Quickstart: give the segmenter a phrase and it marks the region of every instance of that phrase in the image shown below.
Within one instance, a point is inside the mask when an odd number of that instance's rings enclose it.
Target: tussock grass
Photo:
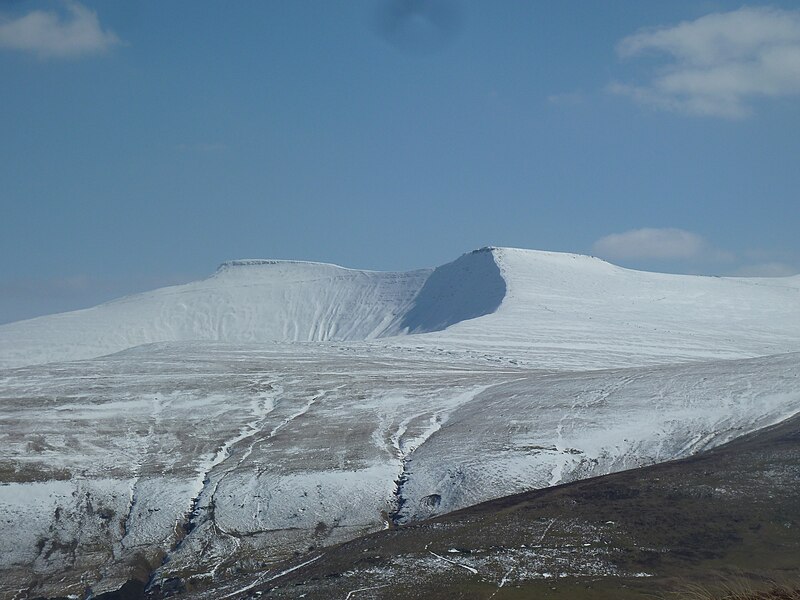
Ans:
[[[800,585],[780,584],[769,582],[759,586],[750,581],[742,579],[709,586],[694,584],[688,584],[680,591],[668,596],[673,600],[800,600]]]

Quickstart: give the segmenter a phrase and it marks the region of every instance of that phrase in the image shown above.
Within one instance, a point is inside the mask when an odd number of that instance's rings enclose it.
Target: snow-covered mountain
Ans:
[[[588,256],[514,249],[484,248],[436,269],[399,273],[358,271],[325,264],[267,260],[247,260],[225,263],[206,280],[135,295],[88,309],[48,316],[0,326],[0,367],[11,367],[100,356],[142,344],[174,341],[277,342],[353,341],[446,330],[441,334],[410,339],[409,344],[449,345],[459,349],[485,350],[546,366],[617,366],[715,358],[739,358],[800,349],[800,276],[781,278],[726,278],[670,275],[627,270]]]
[[[357,340],[375,337],[388,329],[408,310],[431,271],[427,270],[405,273],[383,273],[351,270],[328,264],[267,260],[244,260],[225,263],[208,279],[130,296],[89,309],[37,318],[0,327],[0,365],[9,366],[89,358],[152,342],[199,340],[238,342]]]
[[[208,280],[133,296],[90,309],[0,326],[0,457],[0,594],[19,597],[107,591],[132,578],[159,581],[178,576],[189,587],[236,571],[258,570],[282,558],[500,496],[688,455],[800,412],[800,278],[737,279],[667,275],[626,270],[586,256],[487,247],[436,269],[403,274],[354,271],[321,264],[268,261],[229,262]]]

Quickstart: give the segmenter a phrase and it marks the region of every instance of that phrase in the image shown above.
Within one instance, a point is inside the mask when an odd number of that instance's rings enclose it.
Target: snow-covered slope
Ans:
[[[389,520],[403,523],[505,495],[682,456],[777,422],[800,410],[800,353],[743,360],[574,373],[546,372],[476,360],[427,361],[414,354],[349,343],[345,345],[241,345],[182,343],[145,346],[93,360],[0,371],[0,514],[0,597],[32,585],[27,597],[81,593],[88,584],[97,593],[118,587],[148,560],[157,580],[179,575],[197,583],[246,567],[263,572],[263,564],[315,547],[323,547],[386,527]]]
[[[323,264],[280,261],[238,261],[226,264],[210,279],[128,297],[98,307],[0,326],[0,368],[99,356],[144,343],[199,340],[246,342],[360,340],[397,336],[390,342],[406,347],[501,356],[536,366],[562,368],[601,368],[723,358],[742,358],[800,350],[800,278],[726,278],[660,274],[623,269],[590,256],[503,248],[483,248],[436,269],[402,273],[364,272]]]
[[[662,274],[624,269],[590,256],[503,248],[490,250],[507,286],[502,303],[493,315],[458,323],[441,332],[392,342],[408,347],[468,348],[485,355],[506,356],[536,367],[578,369],[618,367],[726,358],[735,359],[800,350],[800,276],[779,278],[729,278]]]
[[[626,270],[588,256],[486,247],[433,270],[397,274],[355,271],[329,265],[278,261],[239,261],[227,264],[207,280],[133,296],[90,309],[0,326],[0,555],[0,596],[37,597],[115,590],[130,576],[156,581],[178,575],[196,582],[243,570],[263,571],[264,562],[503,495],[687,455],[800,412],[800,278],[740,279],[667,275]]]
[[[401,274],[351,270],[328,264],[265,260],[244,260],[225,263],[208,279],[184,285],[169,287],[127,297],[92,308],[13,323],[0,327],[0,368],[64,360],[75,360],[103,355],[141,344],[166,341],[205,340],[236,342],[304,341],[368,339],[379,335],[405,313],[430,273],[428,269]]]

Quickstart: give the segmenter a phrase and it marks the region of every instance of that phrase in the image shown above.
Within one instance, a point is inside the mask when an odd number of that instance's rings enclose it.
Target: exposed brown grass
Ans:
[[[738,580],[730,582],[726,582],[716,586],[687,585],[685,589],[672,595],[673,600],[800,600],[800,585],[781,585],[774,583],[769,583],[762,586],[755,586],[752,581]]]

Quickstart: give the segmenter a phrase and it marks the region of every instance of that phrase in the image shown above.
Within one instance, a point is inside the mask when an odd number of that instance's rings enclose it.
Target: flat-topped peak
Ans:
[[[223,271],[236,268],[276,266],[284,266],[295,265],[301,267],[317,267],[337,269],[352,270],[332,263],[281,259],[236,259],[223,262],[218,267],[217,272]]]
[[[606,262],[599,258],[591,255],[569,252],[534,249],[506,246],[484,246],[465,253],[467,255],[486,253],[498,254],[509,253],[516,253],[528,255],[532,257],[538,256],[543,257],[579,258],[583,259]]]
[[[332,263],[284,259],[236,259],[221,263],[215,272],[215,276],[228,273],[243,273],[248,274],[278,271],[285,273],[295,273],[299,275],[327,273],[359,275],[360,274],[376,276],[403,276],[416,277],[423,273],[429,273],[434,269],[418,269],[407,271],[382,271],[366,269],[361,269],[346,267]]]
[[[584,260],[611,264],[595,256],[570,252],[554,251],[533,249],[529,249],[513,247],[486,247],[478,251],[491,251],[496,254],[516,254],[525,255],[533,258],[537,257],[555,259]]]
[[[506,273],[510,269],[531,269],[542,268],[546,270],[557,269],[576,269],[581,272],[603,272],[622,268],[594,256],[575,253],[495,246],[485,246],[462,255],[462,259],[490,254],[494,260]]]
[[[390,271],[379,271],[346,267],[333,263],[287,259],[261,259],[252,258],[248,259],[237,259],[226,261],[220,264],[215,273],[219,274],[224,272],[265,267],[273,267],[296,268],[300,270],[330,270],[367,273],[390,273]],[[495,259],[510,255],[532,259],[545,259],[551,261],[583,260],[610,266],[612,264],[593,256],[571,253],[497,246],[485,246],[467,252],[462,255],[461,259],[472,256],[476,257],[491,254]],[[431,271],[434,269],[419,269],[408,273],[427,270]]]

